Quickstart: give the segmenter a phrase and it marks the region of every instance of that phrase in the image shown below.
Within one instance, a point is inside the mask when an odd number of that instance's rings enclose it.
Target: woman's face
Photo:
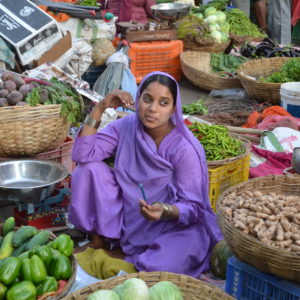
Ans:
[[[174,100],[169,88],[157,82],[152,82],[145,88],[139,100],[139,117],[144,126],[149,129],[163,129],[165,125],[168,128],[170,118],[175,109],[174,104]]]

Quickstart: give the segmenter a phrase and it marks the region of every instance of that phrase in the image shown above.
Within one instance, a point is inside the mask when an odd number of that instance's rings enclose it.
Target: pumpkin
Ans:
[[[232,256],[232,253],[229,247],[225,241],[224,239],[216,244],[212,250],[210,262],[211,266],[211,270],[213,274],[217,277],[222,279],[226,279],[227,260]]]

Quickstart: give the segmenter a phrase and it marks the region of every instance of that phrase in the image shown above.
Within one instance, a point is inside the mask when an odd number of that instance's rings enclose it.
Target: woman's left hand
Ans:
[[[140,207],[141,214],[148,220],[152,221],[156,221],[160,220],[164,210],[161,204],[157,203],[156,203],[152,205],[148,205],[145,200],[141,199],[139,199]]]

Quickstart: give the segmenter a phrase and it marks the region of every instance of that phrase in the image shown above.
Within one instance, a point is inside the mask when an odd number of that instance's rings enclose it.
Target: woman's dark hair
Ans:
[[[160,74],[156,74],[146,79],[142,86],[140,88],[140,95],[142,94],[146,87],[147,88],[151,83],[156,82],[157,82],[164,86],[168,87],[173,97],[174,101],[174,106],[176,105],[177,91],[177,85],[175,81],[169,77],[165,75]]]

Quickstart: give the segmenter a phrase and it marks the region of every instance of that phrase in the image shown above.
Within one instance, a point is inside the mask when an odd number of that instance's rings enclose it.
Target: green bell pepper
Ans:
[[[8,257],[0,267],[0,281],[6,285],[8,285],[14,282],[17,277],[18,276],[21,265],[21,261],[19,258],[15,257]]]
[[[36,300],[36,297],[37,293],[36,288],[32,282],[30,281],[22,281],[15,284],[8,290],[7,295],[7,300]]]
[[[47,268],[51,262],[52,258],[52,254],[51,250],[48,246],[44,245],[42,246],[38,246],[34,248],[29,251],[29,257],[31,257],[34,255],[36,255],[40,257],[44,263]]]
[[[0,283],[0,300],[1,300],[5,299],[7,288],[4,284]]]
[[[45,280],[40,283],[37,288],[37,294],[38,296],[46,293],[53,292],[57,291],[58,287],[58,283],[55,278],[51,276],[47,276]]]
[[[38,256],[34,254],[31,258],[25,258],[22,260],[21,271],[22,279],[24,280],[31,281],[35,283],[38,283],[46,279],[47,274],[45,266],[41,258]]]
[[[34,283],[37,283],[42,281],[46,279],[47,274],[45,266],[42,260],[39,256],[35,255],[33,255],[30,259],[30,272],[31,278]]]
[[[73,252],[74,248],[74,243],[70,236],[66,234],[62,234],[57,238],[55,239],[51,246],[52,246],[53,249],[56,249],[66,256],[70,256]]]
[[[66,256],[61,254],[61,255],[53,259],[51,264],[50,271],[50,275],[54,276],[56,280],[66,280],[70,278],[72,274],[72,267],[69,258]]]

